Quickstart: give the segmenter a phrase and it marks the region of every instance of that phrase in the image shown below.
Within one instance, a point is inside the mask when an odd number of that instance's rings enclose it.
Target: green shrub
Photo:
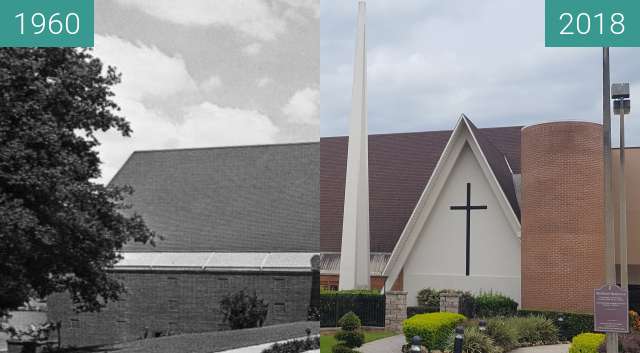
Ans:
[[[408,307],[407,308],[407,318],[409,318],[415,315],[419,314],[430,313],[439,312],[439,306],[437,307],[417,306],[410,306]]]
[[[361,322],[358,316],[352,312],[348,312],[339,319],[339,324],[341,328],[334,336],[339,343],[332,348],[332,353],[351,353],[355,352],[352,348],[360,347],[364,342],[364,334],[361,330]]]
[[[464,328],[464,337],[462,349],[462,353],[501,353],[502,349],[494,341],[490,336],[481,332],[477,327],[473,326]],[[448,338],[447,345],[444,351],[453,352],[455,340],[455,332],[452,332]]]
[[[514,300],[504,295],[497,293],[483,293],[475,297],[475,312],[476,316],[486,318],[500,316],[512,316],[516,314],[518,305]]]
[[[439,312],[437,313],[419,314],[408,319],[403,322],[403,332],[408,343],[411,342],[412,337],[416,336],[420,336],[424,345],[430,350],[443,350],[446,345],[448,337],[455,327],[458,324],[465,320],[464,315],[445,312]]]
[[[418,291],[417,298],[418,306],[423,307],[439,307],[440,303],[440,293],[443,291],[430,288],[426,288]]]
[[[364,342],[364,333],[361,331],[351,331],[339,330],[334,336],[336,340],[343,342],[344,345],[348,347],[361,347]]]
[[[313,350],[320,349],[320,344],[319,337],[307,337],[309,338],[298,340],[292,340],[281,343],[275,343],[267,349],[265,349],[260,353],[301,353]]]
[[[504,319],[506,324],[515,328],[518,335],[518,344],[530,344],[534,345],[545,344],[553,344],[558,342],[558,329],[551,320],[547,319],[539,315],[534,316],[520,317],[511,317]]]
[[[564,312],[543,311],[519,310],[518,315],[523,316],[540,315],[554,322],[558,326],[559,332],[559,339],[563,341],[570,341],[575,336],[581,333],[591,332],[594,326],[593,315],[589,314],[570,313]],[[562,317],[562,321],[558,320]]]
[[[606,335],[595,333],[583,333],[573,337],[571,345],[569,349],[569,353],[597,353],[600,346],[604,341]]]
[[[361,322],[358,316],[353,312],[348,312],[339,319],[338,323],[342,330],[349,331],[358,330],[361,326]]]
[[[504,352],[509,351],[518,346],[518,333],[515,327],[507,324],[503,319],[499,318],[495,318],[487,321],[486,334],[493,339],[496,345],[502,348]]]
[[[357,353],[357,351],[343,344],[338,344],[334,346],[331,348],[332,353]]]

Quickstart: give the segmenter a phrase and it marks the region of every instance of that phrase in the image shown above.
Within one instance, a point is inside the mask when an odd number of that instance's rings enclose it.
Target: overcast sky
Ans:
[[[556,120],[582,120],[602,122],[602,48],[544,48],[544,1],[492,0],[488,1],[466,0],[447,1],[437,0],[368,0],[367,5],[367,23],[369,111],[369,133],[424,131],[436,129],[452,129],[460,114],[464,113],[480,127],[523,125]],[[321,90],[321,137],[348,134],[347,119],[350,107],[357,4],[355,0],[321,0]],[[640,48],[626,49],[613,48],[611,52],[612,82],[623,81],[632,82],[632,98],[637,97],[636,107],[640,107]],[[628,121],[627,139],[640,146],[640,114],[637,119],[632,115]],[[619,127],[615,118],[614,130]]]
[[[101,135],[100,155],[104,163],[102,182],[108,182],[134,150],[219,146],[317,140],[319,132],[319,0],[191,0],[180,2],[169,0],[102,0],[95,3],[95,54],[107,64],[116,66],[123,76],[123,82],[115,88],[116,100],[134,130],[132,138],[123,138],[114,132]]]

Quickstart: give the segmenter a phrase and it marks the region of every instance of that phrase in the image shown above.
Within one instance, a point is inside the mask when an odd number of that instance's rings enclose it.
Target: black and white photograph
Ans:
[[[0,48],[0,306],[0,352],[228,352],[243,353],[319,351],[319,0],[192,0],[180,3],[166,0],[103,0],[95,2],[95,43],[93,48]]]

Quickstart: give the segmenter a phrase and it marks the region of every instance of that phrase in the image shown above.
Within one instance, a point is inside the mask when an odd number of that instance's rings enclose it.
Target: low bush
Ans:
[[[594,333],[583,333],[573,337],[571,345],[569,349],[569,353],[597,353],[599,348],[602,344],[604,342],[605,336],[604,334]]]
[[[619,336],[619,351],[626,353],[640,353],[640,332],[637,331],[633,331],[628,334],[622,335]],[[605,349],[606,352],[606,346]]]
[[[440,293],[443,291],[430,288],[426,288],[418,291],[417,298],[418,306],[423,307],[439,307],[440,303]]]
[[[587,314],[570,313],[564,312],[543,311],[521,310],[518,313],[519,316],[523,316],[540,315],[550,320],[556,324],[559,330],[559,339],[563,341],[570,341],[575,336],[581,333],[591,332],[594,326],[593,319],[593,315]]]
[[[483,293],[475,297],[475,315],[478,317],[484,317],[486,318],[500,316],[512,316],[516,314],[518,305],[516,301],[504,295],[497,293]]]
[[[464,337],[462,349],[462,353],[500,353],[503,351],[494,341],[491,337],[483,333],[476,327],[466,327],[464,330]],[[446,343],[445,351],[450,352],[454,352],[455,332],[451,332]]]
[[[407,307],[407,318],[409,318],[415,315],[419,314],[430,313],[439,312],[439,307],[418,306],[411,306]]]
[[[450,334],[456,326],[458,324],[465,320],[465,315],[445,312],[437,312],[439,313],[418,314],[404,321],[403,326],[403,332],[408,343],[411,342],[412,337],[416,336],[420,336],[424,345],[430,350],[443,350],[445,347]]]
[[[353,349],[361,346],[364,342],[364,334],[361,330],[361,322],[358,316],[354,312],[349,312],[342,316],[338,322],[341,328],[334,336],[339,343],[332,348],[332,353],[351,353],[355,352]]]
[[[558,329],[551,320],[539,315],[533,315],[535,316],[517,317],[510,317],[504,319],[505,324],[514,328],[518,335],[518,343],[521,345],[553,344],[558,342]]]
[[[486,334],[491,337],[497,346],[501,347],[503,351],[507,352],[518,346],[518,336],[519,338],[517,328],[507,324],[504,319],[498,318],[494,318],[487,321]]]
[[[377,297],[382,295],[379,290],[373,289],[369,290],[365,289],[355,289],[353,290],[342,290],[338,291],[326,290],[321,290],[320,293],[321,297],[324,296],[373,296]]]
[[[312,350],[320,349],[320,344],[319,337],[311,337],[305,339],[297,340],[293,340],[282,343],[275,343],[270,347],[262,351],[262,353],[300,353]]]
[[[250,294],[242,290],[226,296],[220,302],[220,309],[223,315],[224,322],[227,323],[232,330],[258,327],[262,326],[266,318],[268,311],[268,304],[262,299],[258,298],[256,293]]]
[[[640,331],[640,316],[636,311],[630,310],[629,312],[630,328],[636,331]]]

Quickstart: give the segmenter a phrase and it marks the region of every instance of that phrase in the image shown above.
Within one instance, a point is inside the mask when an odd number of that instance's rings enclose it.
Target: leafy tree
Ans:
[[[112,66],[103,70],[102,62],[85,49],[59,48],[34,49],[4,48],[0,50],[0,312],[15,308],[33,296],[44,297],[55,292],[69,291],[77,311],[98,311],[106,302],[117,300],[124,287],[110,275],[108,269],[119,260],[118,250],[128,241],[153,242],[155,234],[149,230],[139,215],[123,212],[126,207],[123,198],[133,190],[127,187],[105,186],[92,181],[100,176],[100,161],[96,148],[100,144],[96,137],[96,132],[114,129],[127,137],[132,132],[128,122],[118,114],[119,108],[113,100],[112,86],[120,82],[120,76]]]

